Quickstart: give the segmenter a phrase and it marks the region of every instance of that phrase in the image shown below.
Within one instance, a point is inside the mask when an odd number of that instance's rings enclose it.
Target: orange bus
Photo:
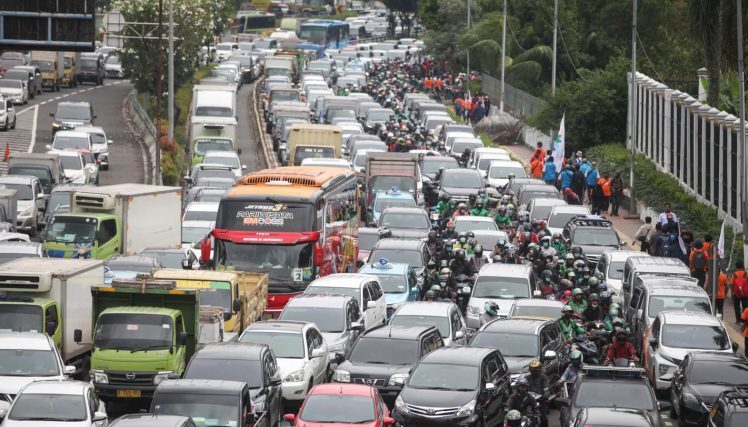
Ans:
[[[269,273],[269,291],[267,312],[279,313],[291,297],[303,292],[308,284],[317,277],[340,272],[355,272],[358,253],[357,236],[359,214],[358,191],[356,176],[352,171],[336,168],[294,166],[263,170],[246,175],[221,199],[213,235],[215,243],[212,263],[215,269],[235,269],[240,271],[265,272]]]

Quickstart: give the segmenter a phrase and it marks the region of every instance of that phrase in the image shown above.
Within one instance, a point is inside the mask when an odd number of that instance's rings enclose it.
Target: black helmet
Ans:
[[[466,234],[469,239],[474,239],[475,235],[473,231],[468,231]]]
[[[430,230],[428,233],[428,240],[431,241],[436,239],[437,237],[437,232],[434,230]]]
[[[458,250],[454,251],[454,258],[460,261],[464,261],[465,259],[465,251],[462,249],[456,249]]]
[[[434,259],[429,259],[429,261],[427,263],[427,269],[431,270],[435,268],[436,267],[436,263],[435,263]]]
[[[450,200],[450,195],[445,193],[444,193],[440,196],[440,200],[445,202],[449,202]]]
[[[599,302],[599,295],[596,293],[591,293],[588,298],[588,299],[590,302],[597,301]]]

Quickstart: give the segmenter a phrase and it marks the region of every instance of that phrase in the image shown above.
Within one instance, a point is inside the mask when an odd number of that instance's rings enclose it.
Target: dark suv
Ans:
[[[333,381],[366,384],[377,388],[388,405],[392,406],[395,398],[400,392],[412,369],[422,357],[445,345],[437,327],[397,326],[384,325],[372,329],[361,335],[354,345],[347,361],[340,365],[333,376]]]
[[[50,116],[53,117],[52,129],[54,133],[60,130],[74,130],[76,126],[93,126],[96,116],[90,103],[85,101],[77,102],[66,102],[58,102],[55,114],[50,112]]]
[[[428,427],[449,426],[468,427],[489,425],[500,417],[510,391],[510,379],[508,369],[499,351],[494,349],[467,347],[443,347],[428,354],[420,361],[409,377],[402,391],[395,401],[394,418],[398,423],[412,427]]]
[[[588,260],[590,265],[590,269],[594,269],[603,252],[610,250],[620,250],[625,243],[621,241],[611,222],[607,218],[595,215],[587,215],[572,218],[563,229],[563,237],[569,247],[577,246],[581,247]]]
[[[748,425],[748,386],[739,386],[730,391],[723,392],[719,395],[709,415],[707,427],[743,427]]]

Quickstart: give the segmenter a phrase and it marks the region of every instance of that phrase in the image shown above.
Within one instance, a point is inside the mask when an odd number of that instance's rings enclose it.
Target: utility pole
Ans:
[[[556,85],[557,63],[557,43],[558,21],[558,0],[554,0],[554,16],[553,20],[554,24],[553,31],[553,47],[552,70],[552,96],[555,96]]]
[[[502,53],[501,68],[500,103],[500,111],[503,112],[504,111],[505,89],[505,78],[506,56],[506,40],[507,18],[507,0],[504,0],[503,5],[502,32],[502,45],[501,49]]]
[[[173,0],[169,0],[169,23],[168,46],[169,51],[168,58],[168,136],[170,142],[174,139],[174,90],[174,35],[173,4]]]
[[[155,182],[160,182],[161,171],[160,164],[160,139],[162,135],[161,128],[161,109],[162,87],[163,63],[163,44],[162,46],[163,31],[162,27],[163,21],[163,0],[159,0],[158,17],[158,33],[157,56],[156,96],[157,134],[157,147],[156,152],[157,164],[155,165],[156,175],[154,178]]]
[[[629,183],[630,197],[629,214],[636,217],[637,211],[636,196],[635,192],[636,156],[636,146],[637,106],[637,90],[636,86],[637,60],[637,0],[633,0],[632,37],[631,68],[631,106],[630,110],[631,114],[630,125],[630,178]]]
[[[468,46],[466,59],[467,65],[467,70],[465,84],[465,91],[466,95],[470,95],[470,78],[471,74],[470,63],[470,49]],[[471,27],[471,0],[467,0],[467,25],[468,31]]]
[[[742,219],[744,246],[744,262],[748,263],[748,239],[745,238],[748,236],[748,154],[746,150],[745,121],[745,83],[743,32],[743,23],[742,0],[736,0],[737,4],[737,25],[738,59],[738,66],[739,78],[738,78],[740,98],[739,107],[739,143],[742,148],[743,157],[742,159],[743,165],[742,208]]]

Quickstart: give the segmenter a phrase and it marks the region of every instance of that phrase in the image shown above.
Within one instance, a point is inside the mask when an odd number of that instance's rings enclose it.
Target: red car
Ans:
[[[364,427],[378,427],[391,426],[395,422],[376,388],[366,385],[330,383],[314,386],[308,394],[297,415],[291,414],[284,415],[284,419],[296,427],[308,427],[345,426],[354,425]]]

